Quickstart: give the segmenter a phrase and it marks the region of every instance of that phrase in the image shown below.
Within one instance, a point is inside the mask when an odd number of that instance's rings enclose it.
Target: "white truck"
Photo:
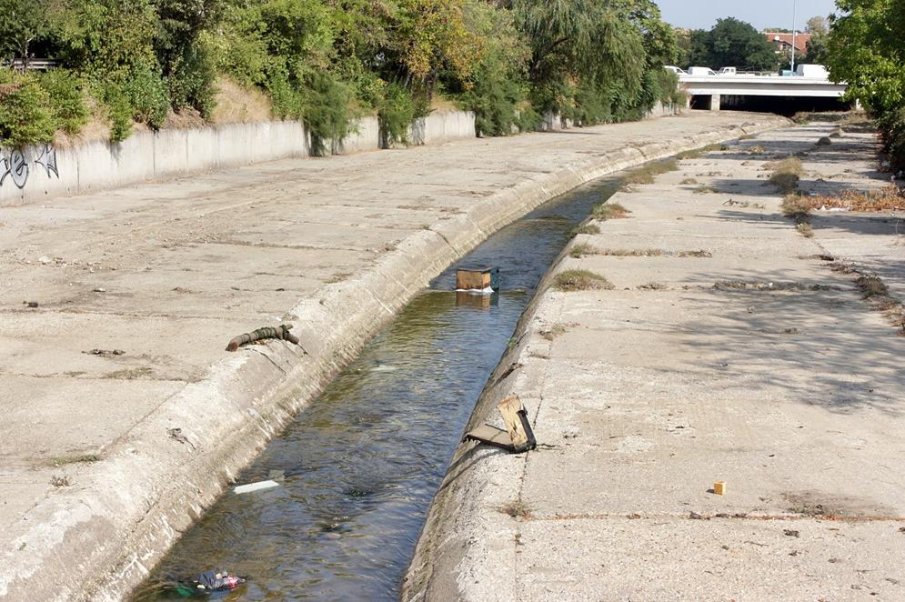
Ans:
[[[737,70],[736,67],[722,67],[717,74],[722,76],[726,75],[733,76],[737,74]]]
[[[713,76],[717,74],[709,67],[695,66],[691,66],[688,70],[688,74],[692,76]]]
[[[800,64],[796,66],[795,75],[799,77],[827,80],[829,76],[828,72],[825,66],[817,64]]]

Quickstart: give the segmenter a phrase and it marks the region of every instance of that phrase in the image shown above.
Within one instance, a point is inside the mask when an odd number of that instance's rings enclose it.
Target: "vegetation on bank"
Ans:
[[[676,79],[661,66],[676,59],[676,38],[652,0],[193,0],[0,0],[0,59],[25,67],[36,57],[53,59],[60,67],[44,73],[0,68],[0,138],[6,147],[51,141],[58,130],[76,135],[92,116],[106,122],[113,142],[127,138],[136,122],[158,130],[175,110],[209,119],[215,107],[215,84],[221,77],[268,94],[276,117],[303,120],[318,150],[348,133],[359,115],[377,114],[385,140],[404,142],[412,119],[427,114],[433,99],[439,94],[476,113],[480,135],[503,135],[535,127],[546,112],[556,112],[580,125],[638,119],[657,102],[677,102]]]
[[[841,15],[832,20],[830,36],[827,41],[828,65],[833,80],[848,82],[847,97],[860,101],[874,119],[880,131],[884,146],[894,170],[905,170],[905,70],[902,66],[905,61],[905,0],[836,0]]]

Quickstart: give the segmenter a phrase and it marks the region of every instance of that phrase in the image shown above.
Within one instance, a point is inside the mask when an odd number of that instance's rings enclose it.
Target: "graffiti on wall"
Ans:
[[[31,169],[28,161],[24,153],[18,149],[0,153],[0,188],[4,185],[8,177],[14,185],[20,189],[24,188],[29,178]],[[48,178],[55,176],[59,179],[56,151],[49,143],[40,148],[36,157],[33,161],[34,166],[40,166],[44,168]]]

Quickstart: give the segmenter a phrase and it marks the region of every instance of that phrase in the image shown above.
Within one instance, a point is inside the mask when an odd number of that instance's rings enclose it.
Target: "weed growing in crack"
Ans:
[[[587,270],[567,270],[556,275],[554,279],[554,285],[559,291],[570,292],[586,290],[611,290],[615,287],[605,278]]]
[[[594,255],[598,252],[596,248],[592,245],[585,243],[580,243],[573,246],[570,250],[569,255],[574,258],[581,258],[587,255]]]
[[[505,514],[513,518],[520,519],[528,518],[531,514],[530,509],[526,503],[520,500],[506,503],[501,507],[500,511]]]
[[[625,218],[631,212],[619,203],[603,203],[594,207],[592,214],[592,218],[602,221],[613,219]]]

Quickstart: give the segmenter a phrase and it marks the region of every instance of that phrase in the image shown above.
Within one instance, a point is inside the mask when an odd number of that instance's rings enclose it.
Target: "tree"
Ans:
[[[215,27],[221,17],[225,0],[153,0],[157,15],[157,30],[154,40],[154,48],[162,73],[168,84],[171,104],[176,109],[189,106],[196,108],[205,116],[213,110],[213,95],[214,65],[207,46],[201,42],[202,33]]]
[[[621,102],[635,98],[640,93],[645,64],[644,35],[619,10],[619,6],[597,0],[514,0],[512,4],[517,27],[529,42],[531,49],[529,73],[535,105],[541,110],[569,111],[579,90],[584,90],[585,107],[593,100],[598,107],[595,111],[601,118],[606,111],[604,104],[617,99]]]
[[[827,18],[819,15],[807,19],[805,30],[812,35],[827,35],[829,31],[829,22]]]
[[[706,66],[715,64],[711,46],[711,36],[709,31],[701,30],[694,30],[689,33],[687,55],[685,65],[688,66],[697,65]]]
[[[860,100],[876,119],[893,164],[905,170],[905,71],[901,68],[905,60],[905,0],[838,0],[837,5],[843,15],[833,19],[828,44],[828,65],[833,81],[847,81],[847,98]]]
[[[0,0],[0,56],[6,56],[15,55],[22,59],[26,69],[31,56],[30,47],[35,41],[49,35],[51,31],[51,21],[50,16],[51,4],[50,0]]]
[[[810,33],[811,37],[807,44],[806,54],[801,61],[805,63],[824,64],[827,59],[827,38],[829,30],[829,23],[827,18],[820,16],[814,16],[806,21],[806,31]]]
[[[769,41],[750,24],[730,17],[725,19],[718,19],[716,25],[710,30],[708,44],[711,55],[711,67],[735,66],[741,69],[760,70],[771,70],[776,68],[778,62],[773,48]]]

